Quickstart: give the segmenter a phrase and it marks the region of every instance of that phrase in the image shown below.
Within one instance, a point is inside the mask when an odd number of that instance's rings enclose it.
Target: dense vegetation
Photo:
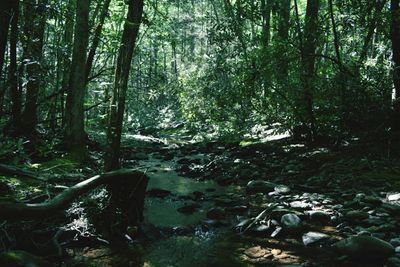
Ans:
[[[154,160],[152,153],[160,153],[158,160],[170,161],[182,156],[179,175],[214,180],[220,185],[239,185],[251,192],[241,178],[260,180],[272,178],[262,176],[259,168],[264,168],[281,183],[294,185],[300,191],[314,190],[346,180],[336,177],[317,185],[299,187],[303,181],[316,182],[310,178],[325,175],[326,164],[341,165],[331,171],[336,174],[345,165],[352,180],[368,176],[362,166],[366,158],[368,170],[387,174],[387,183],[399,185],[392,177],[400,175],[396,163],[400,149],[400,0],[262,0],[258,1],[242,0],[124,0],[1,0],[0,10],[0,176],[0,194],[0,219],[23,220],[49,216],[75,202],[75,216],[81,205],[91,207],[90,200],[110,197],[102,215],[111,216],[109,222],[100,223],[101,219],[92,219],[96,229],[107,240],[119,239],[131,225],[142,220],[147,176],[137,171],[119,169],[123,167],[138,168],[148,160]],[[301,158],[322,147],[335,154],[304,162]],[[11,244],[11,238],[0,237],[0,252],[25,247]],[[0,231],[14,233],[19,226],[0,221]],[[225,165],[219,146],[226,147],[233,164]],[[27,177],[35,181],[19,187],[15,177]],[[264,143],[277,133],[288,138],[283,141]],[[185,158],[192,149],[208,159]],[[266,167],[257,159],[268,160],[269,155],[276,164]],[[244,174],[233,167],[234,161],[250,171]],[[152,189],[149,195],[159,197],[165,189]],[[285,186],[274,186],[277,194],[287,194]],[[281,175],[300,171],[298,180]],[[23,225],[29,229],[44,228],[31,222]],[[107,172],[88,180],[81,179],[99,172]],[[83,194],[96,189],[91,195],[76,201]],[[244,232],[260,221],[256,218]],[[65,258],[65,253],[57,253],[58,260]],[[70,188],[57,188],[61,182]],[[339,158],[353,163],[346,165]],[[25,203],[40,203],[33,207]],[[42,200],[44,190],[48,197]],[[136,202],[131,207],[125,203]],[[56,242],[60,252],[62,246]],[[299,164],[305,168],[296,169]]]

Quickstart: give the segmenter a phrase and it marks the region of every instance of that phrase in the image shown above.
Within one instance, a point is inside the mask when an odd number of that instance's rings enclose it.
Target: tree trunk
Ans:
[[[19,86],[18,79],[17,56],[18,27],[19,15],[19,1],[14,1],[11,13],[11,21],[10,44],[10,58],[9,73],[8,77],[10,94],[12,103],[12,113],[11,128],[13,132],[19,128],[21,120],[21,111],[22,103],[21,92]]]
[[[95,30],[92,43],[88,54],[86,65],[86,83],[88,83],[89,76],[92,69],[93,61],[99,44],[103,26],[108,13],[109,7],[111,0],[105,0],[101,12],[98,24]]]
[[[69,0],[66,9],[67,9],[66,16],[65,29],[63,39],[62,60],[63,70],[61,86],[60,102],[61,122],[63,128],[65,124],[65,93],[68,91],[70,75],[71,63],[72,44],[74,25],[74,12],[76,9],[76,0]]]
[[[279,82],[285,85],[288,78],[288,64],[287,51],[289,32],[290,8],[291,0],[280,0],[278,3],[278,30],[277,35],[278,47],[277,51],[278,65],[277,63],[278,69],[278,73],[277,77]]]
[[[391,0],[391,13],[392,17],[391,30],[392,50],[393,58],[392,57],[393,63],[393,81],[395,89],[395,96],[393,117],[392,126],[393,131],[398,132],[400,131],[400,0]]]
[[[5,0],[1,1],[3,2],[0,6],[0,79],[2,73],[5,55],[6,48],[7,44],[9,28],[12,15],[12,9],[13,5],[12,4],[13,0]]]
[[[318,35],[318,14],[319,10],[320,0],[307,0],[307,5],[305,22],[304,35],[304,45],[302,49],[303,53],[303,110],[303,116],[307,127],[309,132],[307,138],[309,142],[313,142],[315,134],[315,117],[313,107],[313,99],[315,76],[315,54],[317,43]]]
[[[119,168],[119,156],[121,136],[122,132],[123,118],[125,106],[125,101],[131,63],[136,41],[138,34],[143,12],[143,0],[132,0],[128,2],[128,12],[124,27],[121,43],[118,54],[112,100],[111,99],[110,120],[107,135],[108,146],[105,157],[105,170],[111,170]]]
[[[66,108],[66,112],[65,139],[67,143],[69,152],[76,160],[80,161],[84,159],[86,155],[85,135],[84,126],[84,103],[86,79],[86,52],[88,44],[88,39],[89,31],[88,20],[89,16],[90,0],[78,0],[76,7],[76,17],[73,52],[67,97]]]
[[[113,195],[111,200],[114,207],[123,211],[122,216],[127,217],[127,223],[136,223],[143,220],[143,210],[145,193],[148,181],[148,177],[142,173],[132,170],[120,170],[95,176],[70,187],[53,198],[45,202],[36,204],[32,204],[8,202],[0,202],[0,220],[19,220],[40,219],[45,220],[52,216],[56,215],[63,211],[70,203],[80,196],[99,186],[104,184],[119,188],[121,195],[117,198]],[[121,220],[121,214],[119,219]]]
[[[26,44],[24,48],[24,60],[28,62],[26,66],[27,77],[26,90],[26,98],[24,110],[22,116],[22,128],[25,135],[30,136],[34,134],[37,122],[37,100],[42,79],[41,70],[41,65],[43,42],[46,20],[46,7],[48,0],[40,0],[36,5],[30,4],[32,3],[25,4],[24,13],[24,32],[26,39]]]

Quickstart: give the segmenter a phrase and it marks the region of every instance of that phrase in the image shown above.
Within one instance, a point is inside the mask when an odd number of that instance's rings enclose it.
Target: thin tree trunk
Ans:
[[[0,6],[0,79],[2,73],[5,55],[5,53],[7,45],[8,35],[10,24],[10,23],[12,16],[12,9],[13,5],[12,4],[13,0],[4,0]]]
[[[76,7],[76,16],[74,40],[71,68],[66,106],[66,118],[65,139],[68,145],[68,149],[70,153],[76,160],[80,161],[84,159],[86,152],[84,124],[84,103],[86,79],[86,52],[88,44],[89,27],[88,25],[90,4],[90,0],[78,0]]]
[[[33,134],[35,130],[37,122],[37,101],[42,78],[41,71],[41,65],[43,42],[46,20],[46,7],[48,0],[40,0],[36,5],[26,4],[24,9],[25,35],[27,39],[24,53],[26,57],[23,60],[29,60],[26,69],[27,74],[26,95],[25,107],[22,116],[22,128],[25,134],[29,136]]]
[[[8,79],[11,98],[12,104],[12,122],[11,127],[14,132],[20,126],[22,101],[21,94],[18,81],[17,56],[18,27],[19,15],[19,1],[15,1],[13,5],[11,17],[10,47],[10,56],[9,75]]]
[[[400,131],[400,0],[391,0],[391,14],[392,18],[391,23],[391,34],[393,61],[393,80],[395,91],[396,98],[394,102],[394,108],[392,126],[393,131],[398,132]]]
[[[272,0],[261,0],[261,4],[262,24],[262,44],[264,48],[267,48],[269,44],[270,38],[270,23]]]
[[[278,73],[277,77],[279,82],[285,85],[288,79],[288,66],[287,51],[289,32],[290,8],[291,0],[280,0],[278,4],[278,30],[277,34],[278,42],[278,52],[277,57],[279,61],[277,65],[278,67]]]
[[[92,69],[93,61],[99,44],[102,31],[104,23],[108,13],[109,7],[111,0],[105,0],[101,11],[99,21],[94,33],[93,39],[88,55],[86,65],[86,83],[88,83],[89,76]]]
[[[313,100],[315,76],[315,54],[317,43],[318,35],[318,14],[319,10],[320,0],[307,0],[307,5],[305,22],[304,35],[303,60],[303,87],[303,99],[304,117],[306,120],[305,122],[308,129],[308,141],[313,143],[315,134],[315,116],[313,106]]]
[[[110,111],[110,122],[107,133],[108,146],[105,157],[105,170],[111,170],[116,169],[120,167],[119,158],[120,144],[122,131],[124,110],[125,108],[125,101],[130,70],[135,46],[143,13],[143,0],[128,1],[128,12],[124,27],[121,43],[119,50],[115,74],[115,79]]]

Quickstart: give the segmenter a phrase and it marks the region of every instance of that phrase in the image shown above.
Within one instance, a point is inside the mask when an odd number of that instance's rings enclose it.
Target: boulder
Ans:
[[[247,183],[246,190],[248,194],[263,193],[267,193],[275,190],[275,187],[278,186],[274,183],[269,182],[261,180],[253,180]]]
[[[354,236],[344,239],[333,244],[333,247],[337,249],[338,251],[351,257],[356,258],[362,260],[382,260],[387,258],[396,252],[395,251],[394,247],[389,243],[381,239],[375,237],[362,235],[360,236]]]

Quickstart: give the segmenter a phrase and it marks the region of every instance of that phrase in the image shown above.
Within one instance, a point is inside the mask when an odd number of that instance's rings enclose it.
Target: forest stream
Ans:
[[[357,158],[353,149],[339,153],[323,148],[308,149],[285,138],[267,142],[257,142],[243,145],[214,142],[177,145],[158,142],[150,139],[138,146],[136,139],[132,137],[125,139],[124,158],[124,167],[136,168],[144,172],[150,177],[145,202],[144,221],[139,232],[134,230],[126,235],[130,246],[118,249],[107,246],[87,246],[67,250],[70,256],[69,266],[130,266],[336,266],[396,266],[399,257],[387,257],[393,254],[389,251],[399,244],[399,222],[393,219],[399,215],[399,194],[379,177],[392,171],[397,172],[398,167],[389,162],[378,161],[380,166],[387,165],[378,171],[369,168],[378,162],[365,157]],[[338,242],[355,236],[362,239],[344,243]],[[364,184],[355,179],[349,179],[353,176],[365,177]],[[134,142],[136,150],[130,150],[130,142]],[[375,183],[374,191],[368,187]],[[391,241],[391,245],[383,240]]]

